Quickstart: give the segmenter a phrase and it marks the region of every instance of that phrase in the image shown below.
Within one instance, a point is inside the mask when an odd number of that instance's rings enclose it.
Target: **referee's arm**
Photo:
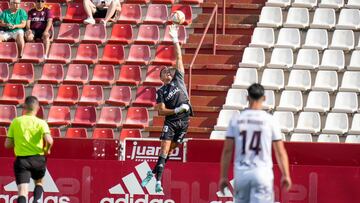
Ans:
[[[46,155],[50,154],[51,150],[51,146],[52,147],[54,142],[53,139],[49,133],[45,133],[44,136],[44,138],[45,144],[43,149],[45,154]]]
[[[13,122],[15,121],[12,121],[8,130],[7,137],[4,144],[4,147],[8,149],[14,148],[14,139],[13,126]]]

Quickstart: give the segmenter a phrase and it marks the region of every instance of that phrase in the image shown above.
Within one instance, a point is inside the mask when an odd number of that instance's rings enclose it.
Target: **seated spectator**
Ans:
[[[45,59],[49,51],[50,45],[50,39],[52,35],[52,31],[51,30],[53,21],[53,17],[51,13],[49,8],[45,7],[45,0],[36,0],[35,8],[31,9],[28,13],[28,19],[26,25],[26,31],[25,36],[27,41],[31,42],[35,40],[39,40],[39,39],[43,41],[45,49]]]
[[[21,0],[10,0],[10,8],[3,11],[0,15],[0,42],[9,41],[7,40],[13,39],[16,41],[18,48],[19,53],[19,57],[23,56],[22,55],[22,52],[25,44],[24,37],[24,32],[23,28],[25,28],[26,24],[27,16],[28,18],[26,11],[20,8],[20,6]]]
[[[88,16],[88,18],[84,20],[85,25],[86,24],[95,24],[95,19],[93,18],[102,18],[101,23],[105,24],[110,21],[110,20],[116,16],[117,12],[119,13],[121,10],[121,6],[119,0],[84,0],[83,3],[85,11]]]

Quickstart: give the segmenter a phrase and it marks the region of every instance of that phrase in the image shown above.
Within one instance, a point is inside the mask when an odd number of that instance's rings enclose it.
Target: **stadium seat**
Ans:
[[[40,104],[45,105],[52,104],[53,102],[54,97],[54,93],[53,86],[50,84],[35,84],[33,87],[32,92],[32,96],[36,96],[40,103]]]
[[[34,68],[33,64],[29,63],[15,63],[13,67],[13,69],[11,77],[9,78],[9,82],[12,83],[20,83],[29,84],[34,82]]]
[[[51,106],[49,110],[47,122],[48,122],[49,126],[65,126],[70,125],[71,121],[70,107],[58,106]]]
[[[56,137],[57,138],[62,137],[62,135],[60,129],[61,128],[50,128],[50,134],[52,137]]]
[[[325,126],[322,131],[322,133],[338,134],[342,134],[347,133],[349,127],[349,123],[347,114],[345,113],[328,113],[327,116],[325,124]]]
[[[139,28],[137,40],[136,38],[135,43],[140,44],[145,44],[154,45],[158,43],[160,38],[160,34],[159,27],[156,25],[146,25],[142,24]]]
[[[321,0],[321,2],[317,5],[321,8],[331,8],[338,9],[343,7],[344,5],[344,0]]]
[[[266,98],[264,103],[263,104],[263,109],[267,110],[271,110],[275,108],[275,95],[274,91],[270,90],[265,90],[265,96]]]
[[[318,138],[318,142],[323,143],[338,143],[340,142],[339,137],[338,135],[330,134],[320,134]]]
[[[316,6],[317,6],[317,0],[294,0],[294,2],[292,4],[293,7],[299,7],[308,8],[312,8]]]
[[[67,9],[65,17],[63,18],[63,22],[78,23],[83,23],[83,19],[84,21],[87,17],[87,16],[83,7],[83,2],[79,3],[67,3]]]
[[[9,65],[6,63],[0,63],[0,83],[3,83],[8,81],[9,77]]]
[[[240,114],[240,111],[236,110],[221,110],[218,117],[217,122],[217,123],[214,127],[215,130],[223,130],[223,131],[227,130],[229,122],[230,122],[231,118],[236,114]]]
[[[258,81],[258,74],[256,69],[254,68],[238,68],[237,71],[234,83],[232,84],[232,88],[244,89],[248,88],[251,84],[259,82]]]
[[[98,61],[102,64],[107,64],[118,65],[124,63],[125,55],[125,53],[123,45],[113,44],[106,44],[103,50],[103,55],[101,59]]]
[[[105,101],[105,103],[114,106],[128,106],[131,100],[131,90],[129,86],[113,86],[110,92],[110,94],[109,99]]]
[[[176,59],[175,46],[171,45],[159,45],[156,50],[155,57],[155,58],[152,62],[152,64],[157,65],[163,65],[174,66],[176,63]]]
[[[79,99],[79,90],[78,86],[74,85],[60,85],[58,89],[58,93],[56,99],[54,100],[54,104],[57,105],[65,105],[69,106],[77,104],[77,103]]]
[[[336,29],[351,29],[356,30],[354,29],[359,29],[360,25],[360,13],[359,9],[341,9],[339,16],[337,26],[336,24]]]
[[[345,56],[343,51],[341,50],[325,50],[323,53],[321,65],[319,67],[320,70],[334,70],[339,71],[344,69],[345,63]]]
[[[140,130],[138,129],[122,129],[120,135],[120,141],[124,141],[127,138],[142,138],[142,135]]]
[[[64,76],[64,72],[63,65],[59,64],[55,64],[45,63],[43,66],[43,68],[41,76],[38,80],[37,82],[39,83],[54,84],[60,84],[63,80]]]
[[[294,115],[292,112],[280,111],[275,111],[273,115],[274,119],[278,122],[276,123],[280,125],[279,126],[282,132],[287,133],[292,132],[294,128],[295,123],[294,119]]]
[[[342,83],[339,89],[341,91],[345,91],[360,92],[360,72],[356,71],[347,71],[343,73]]]
[[[55,38],[55,42],[64,43],[68,43],[72,44],[77,43],[80,41],[80,25],[75,23],[62,23],[60,26],[58,35],[56,39]]]
[[[114,133],[113,129],[107,128],[95,128],[93,131],[92,138],[95,139],[114,139]]]
[[[303,102],[302,95],[301,91],[298,91],[286,90],[282,92],[279,105],[277,108],[277,110],[284,111],[289,111],[296,112],[300,111],[303,107]]]
[[[76,56],[74,60],[73,59],[73,63],[82,64],[96,64],[98,61],[98,48],[96,44],[80,44],[78,47]]]
[[[316,76],[314,85],[312,88],[312,90],[323,91],[332,92],[338,89],[338,76],[336,71],[318,71]]]
[[[108,85],[106,86],[112,85],[115,81],[115,69],[113,65],[102,65],[98,64],[94,66],[93,76],[89,83],[93,85]]]
[[[311,74],[309,70],[292,70],[288,78],[288,83],[285,88],[285,89],[290,90],[295,90],[306,91],[310,89],[311,89]]]
[[[280,48],[287,48],[296,49],[300,47],[301,41],[300,37],[300,33],[299,29],[293,28],[282,28],[279,33],[278,36],[277,42],[275,45],[275,47]]]
[[[122,122],[122,112],[120,107],[103,107],[101,110],[100,116],[96,125],[97,127],[106,128],[117,128],[121,126]]]
[[[359,144],[360,142],[360,135],[347,135],[345,141],[345,143],[354,144]]]
[[[148,127],[149,123],[149,114],[147,109],[143,107],[130,107],[128,110],[126,119],[124,123],[123,124],[123,128],[139,128],[144,129],[142,128]]]
[[[142,12],[141,8],[139,4],[122,4],[122,7],[120,15],[118,22],[121,23],[126,24],[138,24],[141,22],[142,16]]]
[[[328,92],[316,91],[311,91],[308,96],[306,106],[304,107],[304,111],[313,112],[326,112],[330,110],[330,97]]]
[[[131,25],[129,24],[114,24],[113,27],[110,39],[109,38],[108,43],[112,43],[127,44],[131,44],[133,40],[133,29]]]
[[[48,3],[48,2],[46,3],[47,5],[50,9],[51,14],[52,14],[54,22],[55,21],[62,21],[62,11],[61,6],[58,2],[52,3]]]
[[[347,51],[354,49],[355,44],[354,33],[352,30],[335,30],[333,34],[332,41],[330,45],[329,46],[330,49],[338,49],[342,50]]]
[[[312,70],[318,67],[320,62],[319,55],[318,51],[315,49],[299,49],[297,56],[296,64],[293,65],[293,68],[296,69],[308,69]]]
[[[103,44],[106,41],[107,37],[106,27],[104,25],[100,24],[87,24],[86,27],[83,40],[80,42],[85,43]]]
[[[87,134],[87,130],[84,128],[68,128],[65,135],[66,138],[87,138],[88,136]]]
[[[202,1],[204,0],[180,0],[179,3],[184,4],[189,4],[198,5],[204,2]]]
[[[350,128],[348,133],[351,134],[360,134],[360,114],[358,113],[356,114],[354,114],[352,121],[352,123],[351,128]]]
[[[15,106],[11,105],[0,105],[0,125],[3,126],[9,126],[14,118],[17,117],[17,111]]]
[[[185,26],[181,25],[179,27],[178,33],[179,43],[181,44],[185,44],[186,42],[187,34]],[[169,33],[170,29],[170,25],[167,25],[165,29],[165,33],[163,39],[161,43],[164,44],[173,44],[172,39],[172,38]]]
[[[140,65],[146,65],[148,64],[150,59],[151,59],[151,54],[150,47],[147,45],[132,45],[130,49],[128,58],[126,62],[127,64]]]
[[[302,48],[314,49],[323,50],[327,48],[328,46],[328,35],[327,30],[323,29],[309,29],[307,32],[305,42],[302,46]]]
[[[0,62],[3,62],[12,63],[18,60],[18,51],[17,46],[15,42],[1,42],[0,45]]]
[[[211,140],[224,140],[226,137],[226,131],[215,131],[215,130],[211,132],[210,137]]]
[[[3,88],[3,92],[1,97],[0,98],[0,104],[9,104],[16,105],[21,104],[24,102],[25,98],[25,90],[24,85],[20,84],[14,84],[6,83]]]
[[[299,116],[297,126],[294,130],[294,132],[303,133],[316,133],[320,132],[321,125],[321,121],[319,113],[315,112],[301,112]]]
[[[50,49],[48,58],[46,60],[47,63],[58,63],[65,64],[70,63],[72,54],[70,45],[69,44],[59,43],[52,43]]]
[[[95,107],[85,106],[78,106],[75,111],[74,119],[72,122],[72,126],[77,127],[84,127],[88,128],[92,127],[96,124],[96,120],[97,116],[96,115],[96,111]]]
[[[290,141],[293,142],[313,142],[312,135],[310,134],[297,133],[293,133],[290,138]]]
[[[359,9],[360,9],[360,1],[358,0],[348,0],[346,5],[345,6],[346,8]]]
[[[263,48],[251,47],[247,47],[244,51],[241,63],[239,63],[239,67],[256,68],[261,68],[265,66],[265,53]]]
[[[358,109],[358,100],[357,93],[353,92],[338,92],[336,95],[335,102],[334,106],[332,110],[333,112],[344,113],[353,113],[357,111]]]
[[[84,64],[69,64],[66,77],[65,78],[63,82],[65,84],[74,84],[83,85],[86,83],[87,83],[89,75],[88,70],[88,65]]]
[[[264,4],[267,6],[274,7],[283,7],[281,8],[289,7],[291,3],[291,1],[289,0],[266,0],[268,1]]]
[[[312,23],[310,24],[310,28],[327,29],[331,29],[335,27],[336,21],[335,9],[323,8],[317,8],[315,11]]]
[[[267,64],[267,67],[272,68],[276,68],[287,69],[292,67],[293,65],[293,51],[289,48],[276,48],[272,51],[270,63]]]
[[[261,84],[263,85],[265,89],[276,90],[280,90],[284,88],[284,83],[285,77],[284,79],[284,74],[283,70],[279,69],[274,69],[266,68],[268,69],[264,69],[262,76]]]
[[[183,25],[190,25],[192,22],[193,17],[192,16],[192,7],[189,5],[175,4],[177,5],[173,5],[171,9],[171,13],[172,13],[178,10],[182,11],[185,15],[185,23],[184,21]]]
[[[248,107],[248,102],[247,97],[248,93],[246,89],[229,89],[227,94],[225,104],[223,105],[223,109],[236,110],[240,110],[244,109]]]
[[[168,10],[167,5],[163,4],[149,4],[148,8],[147,9],[147,13],[143,22],[143,23],[150,24],[165,24],[167,20],[169,13],[168,15]]]
[[[132,106],[145,107],[154,107],[156,104],[156,88],[154,87],[148,87],[142,86],[137,89],[136,96],[135,100],[132,102]]]
[[[160,79],[160,71],[162,70],[163,66],[148,66],[146,76],[144,82],[143,80],[143,85],[146,86],[162,86],[163,84],[163,83]]]
[[[82,94],[78,103],[78,105],[85,106],[96,106],[100,105],[104,103],[104,95],[102,86],[98,85],[87,85],[83,86]]]
[[[0,10],[2,11],[8,9],[9,9],[9,2],[1,1],[0,4]]]
[[[291,7],[288,11],[287,18],[285,23],[283,23],[283,26],[289,28],[305,28],[309,26],[309,12],[307,8],[301,8]]]
[[[360,70],[360,50],[354,50],[355,51],[352,51],[351,57],[348,67],[347,65],[347,70],[358,71]]]
[[[272,27],[276,28],[282,26],[282,20],[283,22],[282,15],[282,11],[280,7],[263,7],[261,11],[261,13],[259,21],[257,24],[257,26],[262,27]]]
[[[267,48],[271,48],[274,46],[275,42],[275,37],[274,30],[271,28],[264,28],[259,27],[255,28],[251,39],[251,43],[248,45],[251,47]]]
[[[141,80],[141,73],[140,66],[128,65],[123,65],[120,70],[118,81],[117,79],[116,84],[121,85],[125,85],[136,86],[140,84]]]
[[[27,63],[40,63],[44,61],[45,52],[44,51],[44,47],[43,43],[26,43],[23,50],[23,54],[21,60],[20,58],[20,62]]]
[[[21,2],[20,4],[20,8],[25,10],[27,12],[33,8],[35,7],[35,3],[33,2]]]

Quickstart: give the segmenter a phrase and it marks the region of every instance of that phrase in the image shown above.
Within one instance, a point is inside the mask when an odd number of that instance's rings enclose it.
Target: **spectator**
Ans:
[[[53,17],[51,13],[49,8],[45,7],[45,0],[36,0],[35,8],[31,9],[28,13],[28,19],[26,25],[26,32],[25,34],[26,40],[30,42],[39,39],[43,41],[45,49],[45,58],[46,58],[49,51],[50,45],[50,37],[52,36],[52,32],[51,30],[53,21]]]
[[[20,6],[21,0],[10,0],[10,8],[3,11],[0,15],[0,42],[2,42],[6,41],[10,39],[14,39],[16,41],[18,48],[19,53],[19,57],[23,56],[22,55],[22,52],[25,44],[24,37],[24,32],[23,27],[24,29],[26,25],[27,15],[26,11],[20,8]]]
[[[84,20],[85,25],[86,24],[95,24],[95,19],[93,18],[105,18],[101,20],[101,23],[105,24],[109,21],[116,16],[116,12],[120,13],[121,9],[121,6],[119,0],[84,0],[83,3],[85,11],[88,16],[88,18]]]

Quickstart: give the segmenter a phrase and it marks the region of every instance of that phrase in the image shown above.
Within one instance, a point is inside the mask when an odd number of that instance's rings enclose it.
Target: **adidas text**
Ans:
[[[47,196],[41,201],[39,202],[43,203],[70,203],[70,198],[65,196]],[[11,196],[9,195],[0,195],[0,200],[5,200],[3,201],[5,202],[1,201],[0,202],[7,203],[16,203],[17,201],[18,196],[16,195]],[[29,200],[29,202],[32,202],[32,198],[33,200],[32,196]]]
[[[162,199],[153,199],[149,200],[149,195],[144,195],[143,194],[144,198],[138,198],[134,199],[134,196],[131,194],[126,194],[125,197],[121,198],[106,197],[101,200],[100,203],[175,203],[175,201],[171,199],[164,200]]]

